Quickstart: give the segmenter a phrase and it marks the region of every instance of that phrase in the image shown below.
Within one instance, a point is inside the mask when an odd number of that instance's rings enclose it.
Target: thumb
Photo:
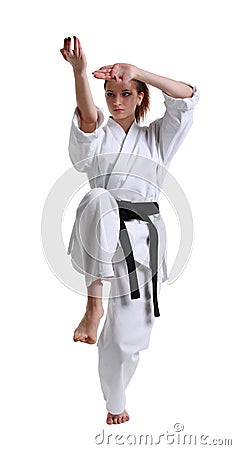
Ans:
[[[123,74],[123,81],[125,82],[129,82],[132,78],[130,71],[126,70],[125,70]]]
[[[60,49],[60,51],[65,60],[67,60],[66,50],[63,48],[64,49]]]

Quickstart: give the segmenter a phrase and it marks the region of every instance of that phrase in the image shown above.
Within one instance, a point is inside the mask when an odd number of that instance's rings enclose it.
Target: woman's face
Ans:
[[[135,81],[123,82],[112,81],[108,80],[106,84],[106,89],[105,93],[107,105],[110,112],[114,120],[119,122],[123,120],[128,119],[133,122],[135,118],[135,110],[137,105],[140,105],[144,95],[143,93],[138,93],[136,89]]]

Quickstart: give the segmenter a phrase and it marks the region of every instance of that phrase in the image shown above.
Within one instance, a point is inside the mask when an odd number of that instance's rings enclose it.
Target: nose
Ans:
[[[121,98],[119,94],[115,96],[114,99],[114,106],[120,106],[121,104]]]

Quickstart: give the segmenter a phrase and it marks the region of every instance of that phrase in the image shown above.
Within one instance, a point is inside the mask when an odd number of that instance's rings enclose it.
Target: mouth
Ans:
[[[125,110],[118,108],[113,110],[116,112],[121,112]]]

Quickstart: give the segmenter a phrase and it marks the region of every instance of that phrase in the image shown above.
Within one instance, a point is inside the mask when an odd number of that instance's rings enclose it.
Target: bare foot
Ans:
[[[100,320],[104,313],[103,307],[100,305],[96,306],[92,308],[87,308],[83,318],[80,323],[76,329],[74,333],[74,337],[73,338],[74,342],[78,342],[78,341],[90,344],[95,344],[97,339],[97,331],[99,324]]]
[[[117,424],[124,423],[129,420],[129,416],[126,410],[124,410],[123,413],[122,413],[115,415],[111,413],[109,413],[107,414],[107,418],[106,423],[110,425],[113,424]]]

